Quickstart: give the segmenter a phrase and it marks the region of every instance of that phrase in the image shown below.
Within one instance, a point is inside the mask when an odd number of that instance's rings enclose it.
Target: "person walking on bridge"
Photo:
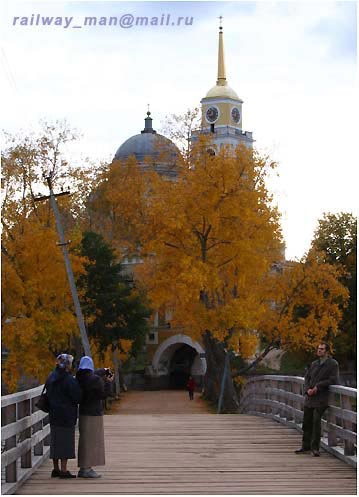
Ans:
[[[78,408],[81,398],[81,391],[77,380],[72,376],[71,372],[73,357],[67,354],[60,354],[56,360],[56,368],[49,376],[46,381],[45,385],[50,407],[49,413],[50,429],[50,457],[53,461],[53,469],[50,477],[71,478],[76,478],[76,475],[71,474],[67,469],[67,460],[75,458],[75,427],[77,420]],[[62,463],[59,467],[59,459]]]
[[[313,456],[317,457],[321,456],[319,451],[321,435],[321,418],[328,406],[329,400],[329,386],[338,383],[339,377],[339,369],[337,361],[329,356],[329,345],[323,342],[318,345],[317,352],[318,359],[313,362],[305,373],[304,392],[304,409],[302,431],[303,429],[302,447],[294,452],[297,454],[302,454],[312,452]]]
[[[107,369],[94,370],[94,363],[90,356],[85,356],[81,359],[76,376],[80,385],[82,392],[82,398],[79,410],[79,431],[78,464],[79,468],[78,477],[85,478],[97,478],[102,477],[91,466],[104,466],[105,464],[104,424],[103,426],[104,403],[103,402],[110,393],[110,375],[106,374]]]
[[[192,400],[193,400],[194,396],[195,384],[194,378],[191,376],[189,376],[187,384],[187,389],[189,393],[189,399]]]

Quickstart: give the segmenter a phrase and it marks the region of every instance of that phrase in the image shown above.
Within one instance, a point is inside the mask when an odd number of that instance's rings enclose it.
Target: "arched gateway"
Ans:
[[[186,384],[189,375],[191,375],[197,380],[196,383],[202,385],[202,380],[207,368],[204,349],[198,342],[194,342],[188,335],[178,334],[165,339],[157,348],[152,360],[152,374],[155,376],[168,376],[168,386],[171,388],[184,388]]]

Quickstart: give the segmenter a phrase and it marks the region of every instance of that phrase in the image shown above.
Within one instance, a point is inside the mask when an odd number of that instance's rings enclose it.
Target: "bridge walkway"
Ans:
[[[51,460],[41,466],[27,482],[19,489],[18,494],[56,495],[107,494],[206,494],[303,495],[356,494],[356,470],[328,453],[323,453],[319,459],[309,455],[297,456],[293,451],[300,446],[301,437],[299,432],[269,419],[248,415],[218,415],[209,412],[205,403],[197,396],[193,402],[189,401],[186,392],[169,391],[164,392],[128,392],[111,415],[105,415],[106,467],[96,469],[103,475],[101,479],[93,480],[78,479],[68,480],[50,479]],[[77,472],[76,460],[69,461],[69,470]]]

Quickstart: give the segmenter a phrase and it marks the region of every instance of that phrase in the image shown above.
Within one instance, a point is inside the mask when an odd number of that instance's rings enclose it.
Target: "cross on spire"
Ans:
[[[225,66],[224,57],[223,34],[222,27],[222,21],[223,17],[219,16],[220,23],[219,30],[219,35],[218,56],[218,72],[217,85],[223,86],[227,85],[226,78]]]
[[[224,29],[222,27],[222,24],[223,16],[219,16],[220,23],[219,28],[220,30]]]

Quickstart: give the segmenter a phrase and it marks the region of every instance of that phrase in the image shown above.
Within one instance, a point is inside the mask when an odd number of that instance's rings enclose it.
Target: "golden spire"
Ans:
[[[225,70],[224,49],[223,41],[222,20],[222,15],[218,18],[220,19],[219,34],[218,56],[218,74],[217,85],[219,86],[223,86],[227,85],[226,75]]]
[[[240,100],[238,96],[234,90],[228,86],[226,76],[224,56],[224,50],[222,24],[222,16],[220,16],[219,36],[218,59],[218,76],[217,81],[215,86],[210,89],[207,93],[205,98],[218,98],[216,97],[225,98],[229,98],[237,100]]]

